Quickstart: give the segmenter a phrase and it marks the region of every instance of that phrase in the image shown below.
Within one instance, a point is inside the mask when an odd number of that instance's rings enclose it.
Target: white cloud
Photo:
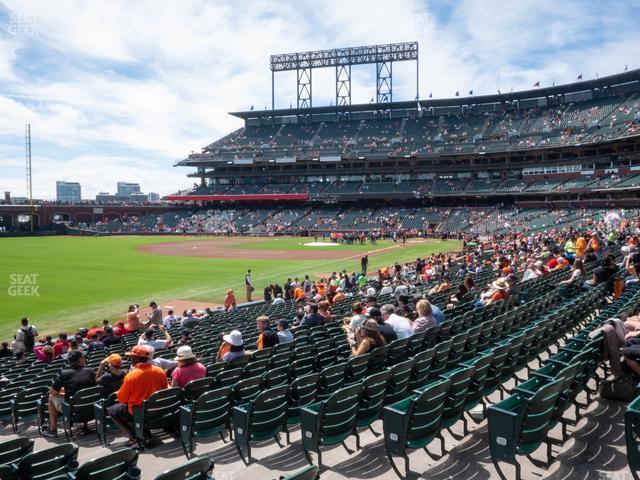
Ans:
[[[0,32],[0,150],[6,159],[0,161],[0,190],[11,188],[18,196],[25,190],[21,171],[2,162],[22,161],[24,122],[31,122],[35,141],[43,148],[34,180],[36,196],[53,197],[56,179],[80,180],[87,198],[102,190],[112,190],[116,180],[140,181],[144,190],[168,193],[191,183],[186,169],[173,169],[173,162],[242,125],[226,112],[271,104],[269,54],[365,44],[417,40],[420,44],[421,97],[425,99],[430,91],[440,98],[473,89],[476,94],[527,88],[538,79],[544,84],[571,82],[579,72],[588,77],[616,73],[632,60],[640,38],[635,25],[640,14],[638,3],[607,10],[607,15],[597,15],[598,4],[573,0],[561,6],[552,0],[486,1],[463,0],[454,4],[413,0],[380,1],[292,1],[288,2],[179,0],[167,2],[139,1],[3,0],[4,9],[30,23],[32,34],[10,35]],[[354,67],[352,91],[354,103],[368,102],[375,91],[372,67]],[[412,99],[415,93],[415,72],[400,64],[394,71],[394,99]],[[314,76],[314,105],[329,103],[335,96],[331,72]],[[278,107],[295,100],[295,79],[281,74],[277,78]]]

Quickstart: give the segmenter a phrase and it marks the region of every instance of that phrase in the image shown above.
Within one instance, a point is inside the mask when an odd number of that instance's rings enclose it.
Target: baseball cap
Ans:
[[[69,362],[70,363],[74,363],[78,362],[82,357],[83,359],[83,354],[82,352],[77,350],[72,350],[74,351],[69,352],[67,358]]]
[[[122,365],[122,357],[118,354],[111,354],[106,358],[106,362],[111,365],[118,366]]]
[[[148,347],[144,345],[137,345],[132,348],[133,349],[125,354],[128,356],[133,356],[141,358],[150,358],[151,356],[151,349]]]

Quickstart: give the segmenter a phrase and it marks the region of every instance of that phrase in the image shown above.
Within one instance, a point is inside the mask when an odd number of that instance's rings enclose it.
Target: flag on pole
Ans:
[[[582,80],[583,76],[582,74],[579,74],[577,78],[578,80]]]
[[[540,87],[540,81],[538,81],[532,85],[535,87]]]

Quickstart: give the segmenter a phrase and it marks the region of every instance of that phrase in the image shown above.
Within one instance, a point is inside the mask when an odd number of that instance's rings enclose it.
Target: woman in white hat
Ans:
[[[198,362],[196,356],[189,345],[183,345],[177,349],[177,353],[175,359],[177,366],[174,370],[171,376],[172,378],[171,387],[183,387],[191,381],[205,377],[207,371],[205,366]]]
[[[223,338],[224,342],[229,345],[229,351],[222,356],[221,360],[224,362],[229,362],[238,358],[246,356],[244,345],[241,332],[237,330],[233,330],[228,334],[224,335]]]

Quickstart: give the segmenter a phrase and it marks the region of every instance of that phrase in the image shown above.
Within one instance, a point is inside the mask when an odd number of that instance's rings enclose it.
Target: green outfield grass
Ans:
[[[256,249],[255,257],[247,260],[165,256],[137,251],[137,247],[145,244],[213,239],[209,237],[80,237],[60,236],[56,237],[8,238],[0,240],[2,259],[0,266],[0,339],[9,339],[16,331],[20,317],[28,315],[43,333],[89,325],[102,318],[112,318],[132,303],[146,304],[153,299],[160,301],[178,299],[221,303],[227,288],[233,288],[240,293],[243,289],[243,277],[247,267],[252,269],[257,299],[258,293],[268,283],[283,283],[288,276],[325,273],[340,269],[355,270],[359,268],[359,257],[349,260],[260,260],[260,250],[270,248],[307,250],[325,247],[306,247],[300,244],[314,240],[297,238],[277,239],[266,238],[243,244],[237,248]],[[436,252],[460,249],[460,241],[442,242],[435,240],[428,243],[408,243],[406,247],[389,250],[370,258],[371,267],[389,264],[395,261],[407,261]],[[389,246],[394,242],[379,242],[378,247],[364,246],[326,247],[362,251]]]

